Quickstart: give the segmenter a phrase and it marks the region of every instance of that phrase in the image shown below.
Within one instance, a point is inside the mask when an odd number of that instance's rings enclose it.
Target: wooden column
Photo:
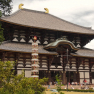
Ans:
[[[70,70],[72,67],[72,63],[71,62],[72,58],[71,57],[69,63],[70,61]]]
[[[26,54],[23,54],[23,65],[25,69],[26,63]]]
[[[17,75],[17,68],[18,62],[20,55],[20,53],[15,53],[15,63],[14,68],[15,70],[14,75]]]
[[[48,74],[48,80],[49,78],[48,83],[51,82],[51,76],[50,65],[50,58],[48,56],[47,60],[48,72],[47,70]]]
[[[40,68],[42,68],[42,55],[38,56],[40,57],[39,60],[40,58],[39,63]]]
[[[91,62],[92,62],[90,58],[89,60],[89,78],[91,85],[92,83],[92,79],[91,70],[92,66]]]
[[[51,73],[50,68],[54,58],[54,56],[48,56],[47,59],[48,73],[49,82],[51,82]]]
[[[66,74],[65,67],[66,66],[65,61],[63,56],[63,84],[65,85],[67,82]]]
[[[83,69],[85,69],[85,59],[83,57]]]
[[[45,34],[42,30],[40,39],[41,45],[43,45],[45,36]]]
[[[29,28],[27,29],[26,27],[25,32],[25,39],[26,43],[28,43],[30,38],[29,38],[31,33]]]
[[[80,82],[79,72],[78,69],[80,65],[80,61],[79,58],[76,58],[76,68],[77,70],[76,75],[77,83],[81,83]]]
[[[8,27],[10,28],[9,33],[10,31],[9,38],[12,42],[13,39],[13,36],[14,30],[13,26]]]
[[[5,58],[6,52],[2,52],[2,56],[1,61],[5,62],[4,61]]]

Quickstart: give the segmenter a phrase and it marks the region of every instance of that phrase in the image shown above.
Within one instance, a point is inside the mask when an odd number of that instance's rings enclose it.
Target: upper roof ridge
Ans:
[[[81,26],[65,20],[55,16],[49,13],[46,13],[42,11],[33,10],[29,9],[24,9],[26,8],[18,10],[9,16],[5,17],[1,17],[1,21],[4,21],[9,23],[21,25],[31,27],[33,27],[47,29],[56,30],[65,32],[76,33],[93,34],[94,36],[94,30],[90,29],[91,28]]]

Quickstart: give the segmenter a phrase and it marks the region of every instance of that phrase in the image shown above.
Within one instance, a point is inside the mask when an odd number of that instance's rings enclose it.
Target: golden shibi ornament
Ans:
[[[19,4],[18,8],[20,9],[24,9],[21,7],[25,4],[20,3],[22,4]]]

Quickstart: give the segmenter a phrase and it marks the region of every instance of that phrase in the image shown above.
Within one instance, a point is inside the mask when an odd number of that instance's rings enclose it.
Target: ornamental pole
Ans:
[[[31,77],[38,78],[39,78],[39,67],[38,54],[38,43],[36,42],[37,38],[38,37],[34,36],[34,42],[32,44],[32,58],[31,71]]]

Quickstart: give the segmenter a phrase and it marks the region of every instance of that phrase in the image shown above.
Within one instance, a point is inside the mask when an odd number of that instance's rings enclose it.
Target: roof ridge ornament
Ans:
[[[22,4],[19,4],[19,9],[24,9],[21,7],[25,4],[20,3]]]
[[[49,9],[48,8],[44,8],[45,11],[46,9],[45,13],[49,13]]]

